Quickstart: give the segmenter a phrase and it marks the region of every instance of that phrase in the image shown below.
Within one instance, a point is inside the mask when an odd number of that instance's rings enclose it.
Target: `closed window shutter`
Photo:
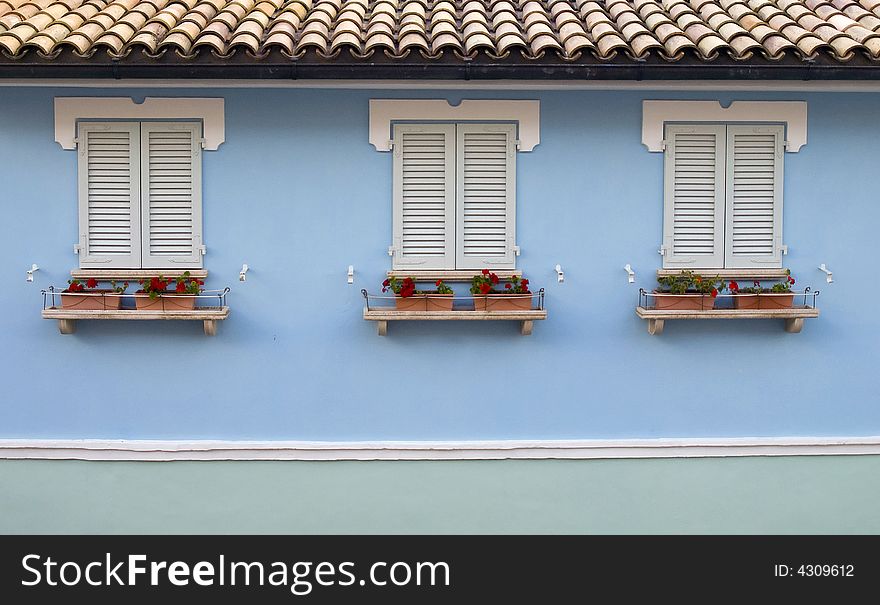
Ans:
[[[202,224],[201,193],[201,125],[194,123],[142,123],[141,128],[141,166],[142,199],[141,205],[143,268],[201,268]]]
[[[140,234],[139,127],[137,123],[84,123],[79,126],[78,149],[78,176],[80,265],[84,268],[131,268],[140,266],[141,256]]]
[[[450,124],[431,125],[395,125],[394,130],[393,163],[393,227],[393,268],[434,269],[454,269],[454,215],[455,126]]]
[[[721,125],[703,125],[685,126],[671,125],[666,128],[667,143],[665,157],[663,266],[667,268],[724,268],[725,184],[725,127]]]
[[[727,169],[726,266],[733,268],[782,267],[782,176],[784,131],[782,126],[732,126],[728,127],[727,154]]]
[[[489,125],[461,124],[457,126],[457,248],[456,267],[460,269],[511,268],[515,267],[515,181],[516,135],[515,126],[510,124]]]

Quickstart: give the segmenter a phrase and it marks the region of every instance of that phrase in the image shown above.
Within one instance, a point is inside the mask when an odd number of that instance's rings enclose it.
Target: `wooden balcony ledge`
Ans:
[[[217,322],[229,318],[229,306],[221,307],[198,307],[192,310],[149,311],[129,309],[111,310],[73,310],[56,307],[48,307],[42,311],[42,318],[58,320],[59,331],[63,334],[73,334],[76,329],[76,321],[81,320],[181,320],[202,321],[205,335],[215,336],[217,332]]]
[[[547,318],[547,310],[486,311],[400,311],[391,308],[387,309],[364,309],[364,320],[377,321],[377,329],[380,336],[387,335],[388,322],[393,321],[514,321],[519,321],[521,334],[531,335],[533,327],[533,322],[537,320],[543,320]]]
[[[785,323],[785,331],[791,333],[798,333],[802,331],[804,319],[819,317],[819,309],[814,307],[800,306],[783,309],[721,309],[699,310],[660,310],[638,306],[636,310],[637,316],[648,321],[648,332],[653,335],[658,335],[663,332],[665,320],[714,319],[783,319]]]

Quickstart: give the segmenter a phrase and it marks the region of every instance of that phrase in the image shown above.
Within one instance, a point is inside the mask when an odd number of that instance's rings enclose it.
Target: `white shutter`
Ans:
[[[670,125],[666,127],[666,145],[665,159],[663,268],[722,268],[724,264],[724,211],[725,129],[723,125],[700,124],[689,126]]]
[[[141,260],[139,207],[140,201],[139,162],[139,128],[137,123],[83,123],[79,125],[78,150],[78,183],[80,267],[85,268],[138,268]]]
[[[419,269],[454,269],[454,152],[455,126],[450,124],[431,125],[395,125],[393,152],[393,267]]]
[[[201,268],[202,224],[201,195],[201,125],[196,123],[145,123],[141,125],[142,236],[143,268]]]
[[[461,124],[457,126],[457,249],[456,269],[511,268],[515,267],[515,181],[516,135],[515,126],[511,124],[485,125]]]
[[[784,139],[783,126],[732,126],[728,127],[727,154],[727,168],[726,267],[733,268],[782,267],[782,199]]]

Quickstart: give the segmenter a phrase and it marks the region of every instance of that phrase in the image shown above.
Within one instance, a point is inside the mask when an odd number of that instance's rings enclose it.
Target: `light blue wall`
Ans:
[[[731,94],[584,92],[469,94],[269,90],[113,91],[0,88],[0,230],[1,438],[181,438],[373,440],[880,434],[877,316],[872,295],[878,262],[876,229],[880,221],[878,153],[880,97],[869,94]],[[80,322],[76,336],[59,336],[55,323],[40,319],[40,287],[63,285],[76,262],[76,153],[62,150],[53,140],[53,97],[97,94],[145,96],[223,96],[226,100],[226,143],[204,156],[204,224],[210,287],[232,286],[230,318],[211,339],[193,322]],[[515,324],[490,322],[395,323],[386,339],[375,336],[375,325],[361,320],[361,287],[376,291],[390,260],[386,253],[391,237],[391,155],[375,151],[368,143],[368,98],[425,96],[457,99],[484,97],[541,99],[541,145],[518,156],[518,240],[523,252],[518,262],[536,287],[546,286],[549,320],[536,325],[533,337],[521,337]],[[662,336],[652,338],[634,314],[638,285],[652,287],[661,237],[663,157],[641,145],[641,101],[645,98],[767,99],[806,100],[809,104],[808,145],[785,158],[785,239],[791,250],[786,260],[801,284],[821,288],[822,318],[808,321],[802,334],[786,334],[775,321],[710,321],[670,323]],[[816,266],[823,261],[835,272],[835,283],[827,288]],[[25,283],[25,271],[34,261],[42,267],[34,284]],[[637,270],[637,284],[628,286],[622,266],[629,262]],[[566,284],[556,285],[553,267],[562,263]],[[236,281],[243,262],[252,267],[245,284]],[[356,266],[356,285],[346,285],[346,266]]]

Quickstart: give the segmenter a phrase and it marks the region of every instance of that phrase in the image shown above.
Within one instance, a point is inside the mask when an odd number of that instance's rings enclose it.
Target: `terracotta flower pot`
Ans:
[[[654,309],[661,310],[706,310],[713,309],[715,304],[715,298],[710,295],[696,294],[678,294],[674,295],[668,294],[654,297],[655,304]]]
[[[781,309],[792,308],[794,295],[792,294],[767,294],[759,297],[759,308],[764,309]]]
[[[454,294],[431,294],[426,297],[426,309],[429,311],[451,311],[453,307],[453,302]]]
[[[396,309],[400,311],[425,311],[427,308],[427,301],[425,295],[415,295],[407,297],[402,297],[398,295],[394,297]]]
[[[763,294],[759,295],[753,294],[746,294],[734,297],[734,304],[737,309],[784,309],[793,307],[794,294]]]
[[[532,310],[532,296],[527,294],[490,294],[483,296],[474,296],[474,302],[475,310],[480,311],[515,311]]]
[[[739,294],[734,297],[734,307],[737,309],[758,309],[760,303],[759,301],[760,297],[755,294]]]
[[[140,291],[134,294],[137,310],[158,311],[186,311],[195,309],[196,297],[193,295],[165,294],[153,299],[147,294]]]
[[[105,289],[103,290],[91,290],[78,293],[72,293],[66,290],[61,293],[62,308],[73,310],[115,310],[121,308],[121,296],[116,295],[113,290]],[[102,296],[105,294],[114,294],[113,296]]]

